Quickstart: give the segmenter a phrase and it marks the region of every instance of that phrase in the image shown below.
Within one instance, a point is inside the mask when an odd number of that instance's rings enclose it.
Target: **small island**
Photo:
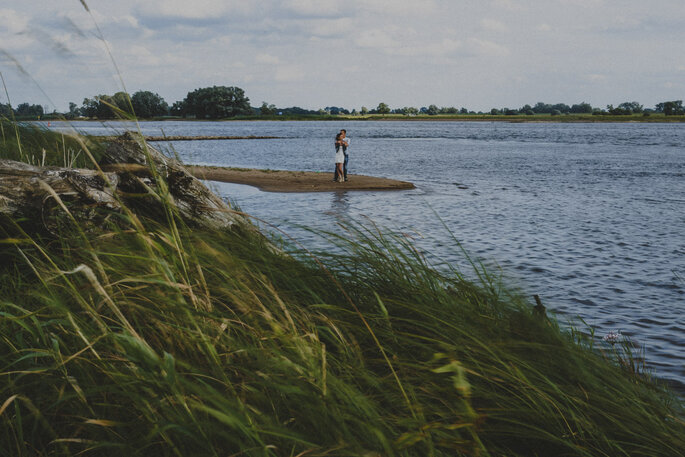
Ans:
[[[254,186],[263,191],[272,192],[316,192],[339,191],[370,191],[407,190],[416,188],[413,183],[385,178],[360,175],[350,175],[347,182],[333,182],[333,172],[324,172],[252,169],[243,168],[208,166],[186,166],[191,174],[201,179]]]

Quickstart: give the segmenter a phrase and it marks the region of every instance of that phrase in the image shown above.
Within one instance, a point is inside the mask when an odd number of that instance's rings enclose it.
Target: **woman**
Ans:
[[[344,177],[343,168],[344,158],[342,134],[338,133],[335,138],[335,148],[336,152],[335,157],[335,163],[336,167],[334,180],[338,182],[344,182]]]

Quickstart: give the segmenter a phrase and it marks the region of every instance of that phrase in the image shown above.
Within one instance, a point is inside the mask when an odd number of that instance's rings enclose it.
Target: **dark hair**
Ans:
[[[345,129],[341,129],[341,134],[342,132],[346,133],[346,130]]]
[[[340,139],[341,135],[341,133],[338,133],[335,138],[336,140]]]

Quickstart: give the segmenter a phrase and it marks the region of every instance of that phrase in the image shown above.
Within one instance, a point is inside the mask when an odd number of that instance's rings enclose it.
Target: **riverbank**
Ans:
[[[543,114],[527,115],[523,114],[509,115],[473,114],[417,115],[390,114],[384,115],[377,114],[357,115],[299,115],[237,116],[232,118],[216,119],[202,119],[167,116],[147,119],[141,119],[141,121],[190,121],[195,122],[240,121],[397,121],[452,122],[498,122],[521,123],[680,123],[685,122],[685,115],[679,115],[667,116],[661,113],[621,115],[603,114],[599,115],[585,114],[563,114],[559,115]],[[100,122],[114,119],[79,118],[78,121],[89,121]],[[64,119],[43,117],[42,121],[47,122],[62,121]],[[149,141],[160,141],[157,137]],[[34,121],[37,119],[23,119],[29,121]]]
[[[500,270],[493,273],[467,258],[474,271],[431,267],[429,254],[409,235],[390,232],[370,222],[367,227],[339,221],[334,232],[311,230],[328,240],[320,251],[292,243],[286,227],[277,226],[284,237],[275,237],[248,222],[248,216],[216,198],[177,163],[129,138],[72,159],[81,169],[64,167],[64,151],[88,145],[81,139],[5,124],[5,131],[16,132],[0,145],[0,155],[16,173],[0,175],[11,190],[20,179],[28,190],[17,197],[1,191],[5,214],[0,214],[0,336],[0,447],[15,455],[192,455],[401,457],[499,455],[513,456],[679,455],[685,447],[683,402],[649,375],[642,355],[627,338],[615,333],[601,341],[588,328],[561,328],[541,303],[502,283]],[[17,210],[20,196],[33,210]],[[28,168],[44,174],[28,179]],[[208,197],[205,201],[187,199],[192,195]],[[286,205],[296,219],[294,203]]]
[[[416,188],[413,183],[385,178],[360,175],[348,175],[348,182],[333,182],[333,172],[318,172],[275,170],[251,169],[227,167],[201,166],[186,166],[193,175],[201,179],[248,185],[270,192],[318,192],[341,191],[374,191],[407,190]]]

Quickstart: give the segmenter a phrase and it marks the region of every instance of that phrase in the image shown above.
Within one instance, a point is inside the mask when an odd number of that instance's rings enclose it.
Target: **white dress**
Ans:
[[[344,163],[344,156],[343,149],[341,146],[337,146],[336,148],[335,161],[336,165],[338,163]]]

